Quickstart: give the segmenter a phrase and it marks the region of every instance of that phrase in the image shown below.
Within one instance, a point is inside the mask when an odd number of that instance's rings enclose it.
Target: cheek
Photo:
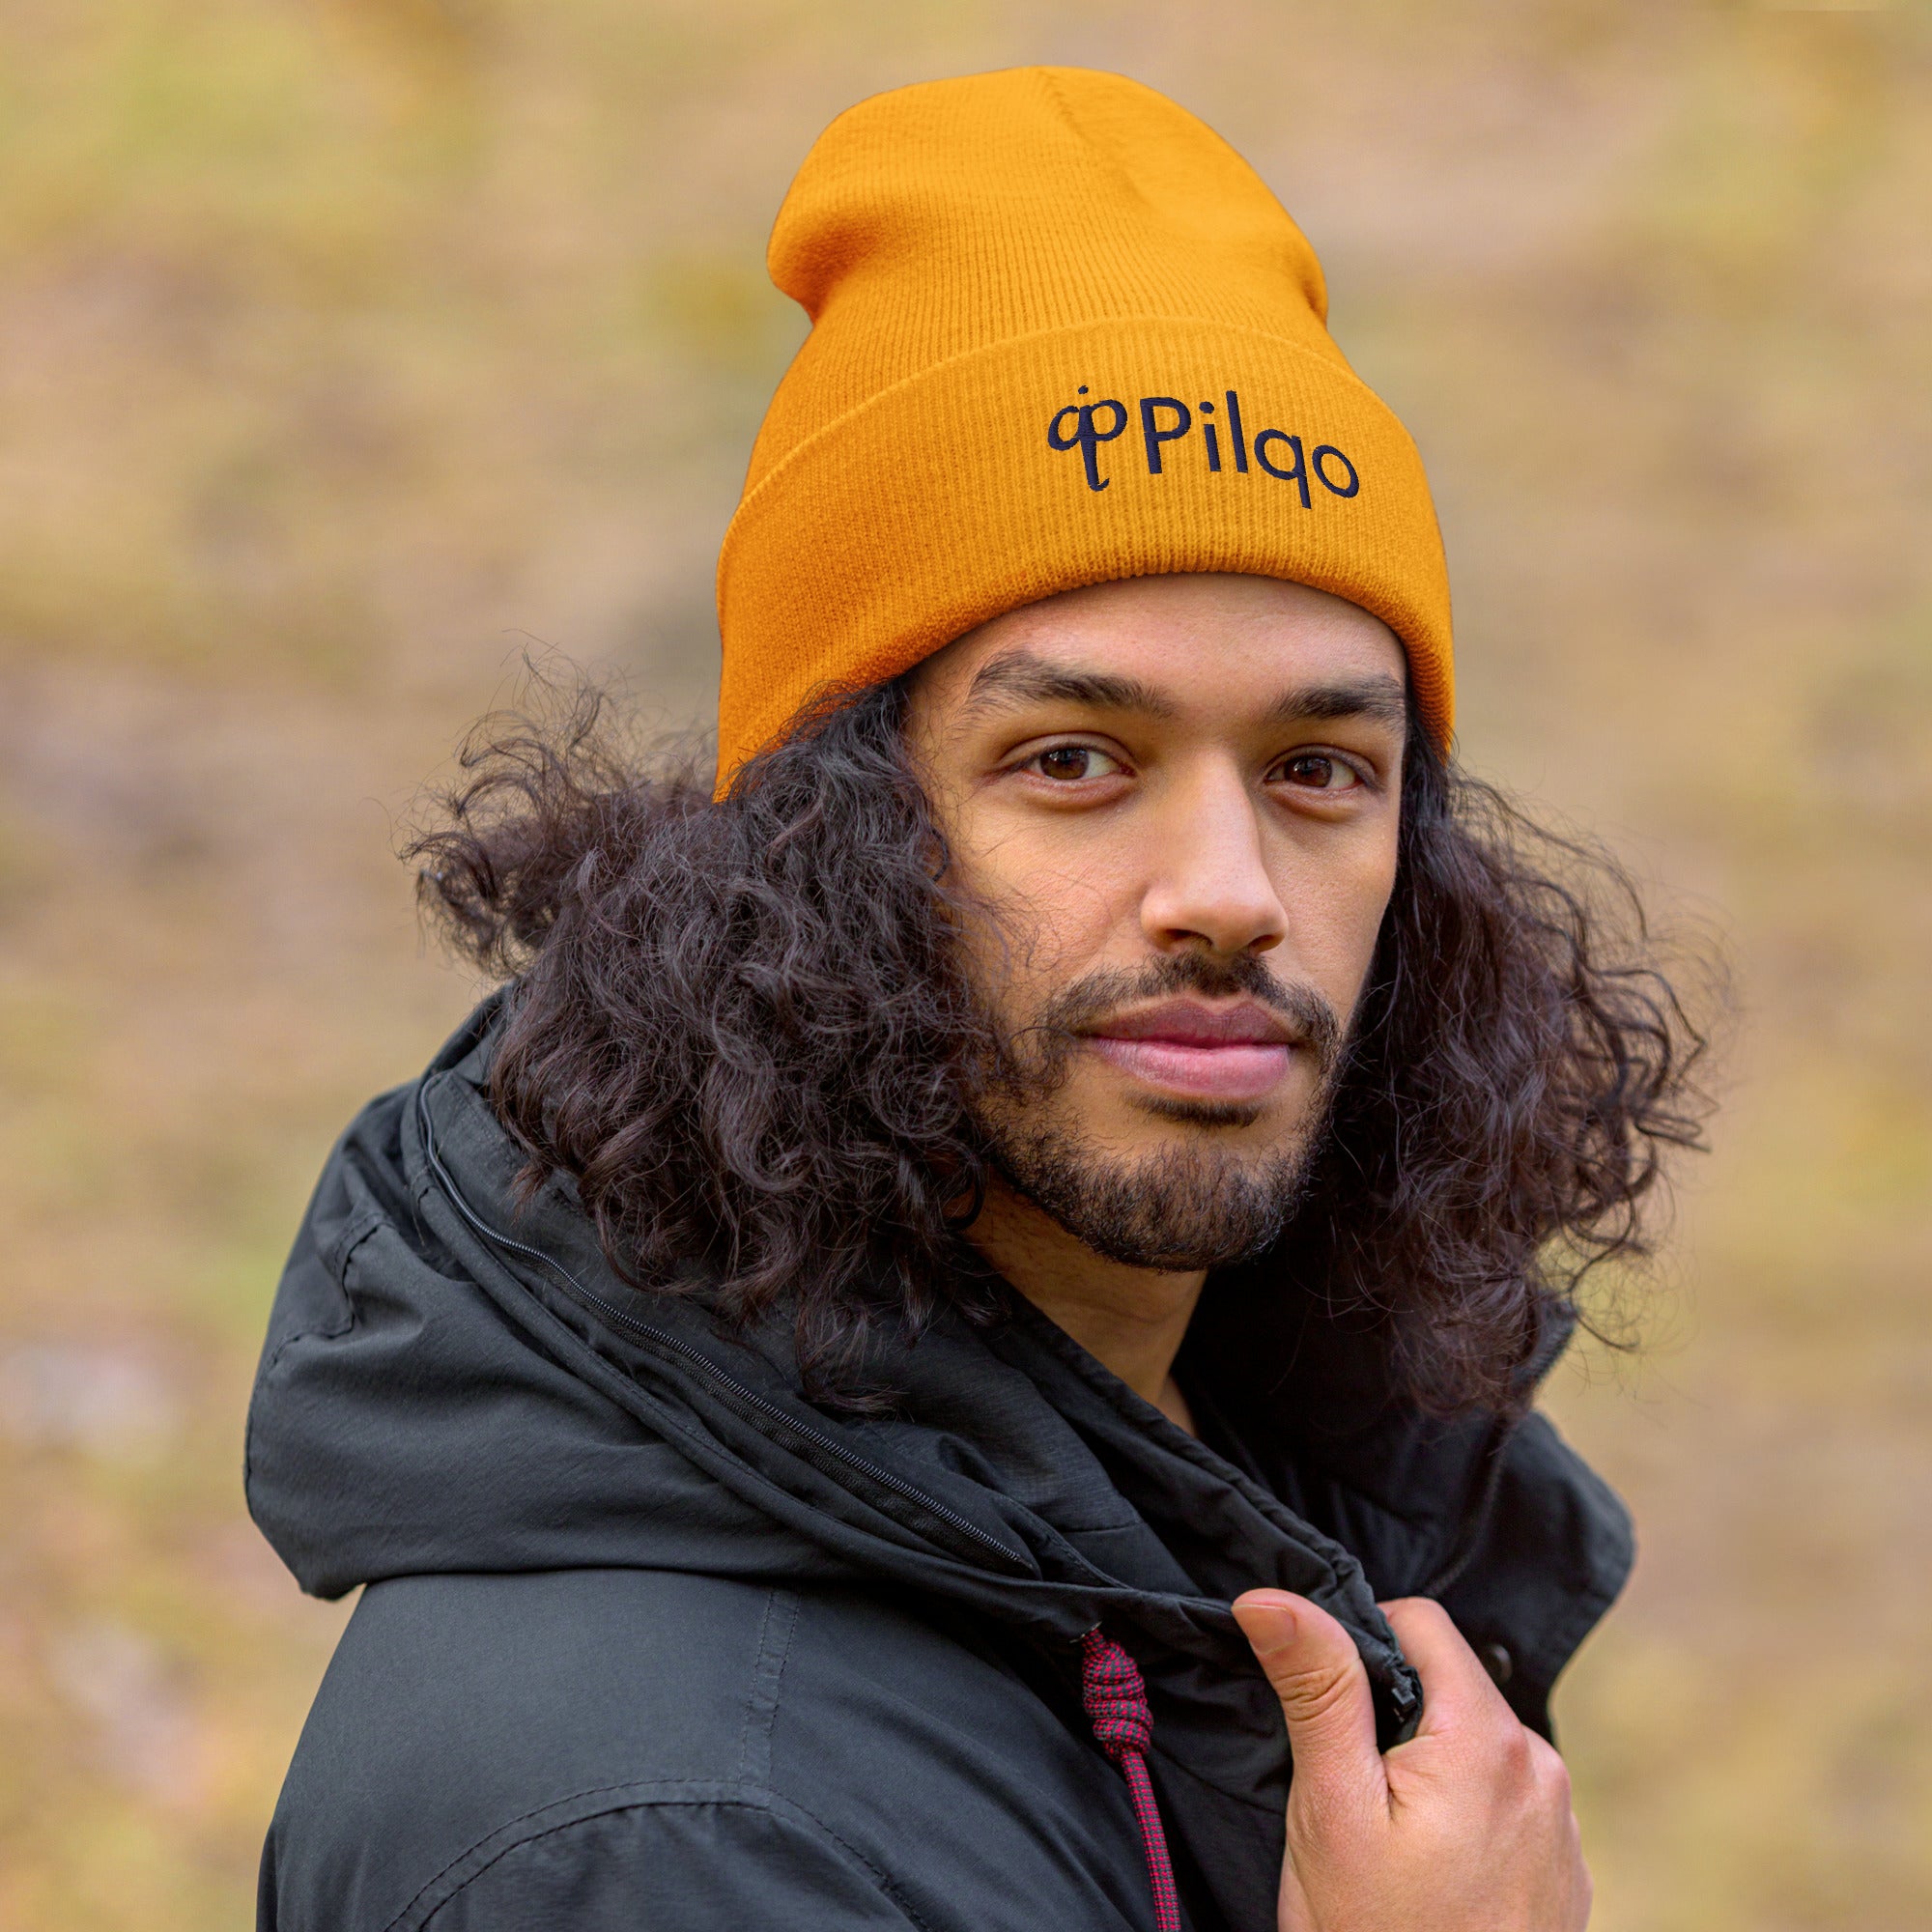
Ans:
[[[1312,978],[1345,1019],[1356,1006],[1371,968],[1393,886],[1396,863],[1393,838],[1378,838],[1324,855],[1326,862],[1279,882],[1289,916],[1289,935],[1278,969],[1287,975],[1299,971]]]
[[[1063,843],[1037,828],[976,824],[967,814],[954,847],[956,871],[962,886],[982,908],[967,951],[977,981],[996,1011],[1010,1019],[1022,1017],[1057,989],[1113,958],[1121,929],[1136,930],[1137,900],[1129,880],[1115,875],[1102,853],[1068,854]]]

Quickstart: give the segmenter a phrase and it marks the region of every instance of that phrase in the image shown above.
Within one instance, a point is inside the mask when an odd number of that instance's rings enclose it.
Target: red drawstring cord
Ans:
[[[1128,1652],[1095,1627],[1082,1636],[1082,1689],[1084,1705],[1096,1742],[1122,1768],[1140,1829],[1152,1893],[1156,1932],[1181,1932],[1179,1906],[1168,1849],[1146,1761],[1151,1739],[1152,1721],[1142,1674]]]

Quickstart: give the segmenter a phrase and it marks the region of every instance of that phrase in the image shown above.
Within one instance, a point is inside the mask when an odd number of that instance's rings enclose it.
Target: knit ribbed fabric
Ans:
[[[781,210],[768,252],[772,279],[811,316],[812,329],[772,401],[720,559],[720,781],[778,737],[814,691],[889,679],[988,617],[1075,585],[1169,572],[1226,571],[1285,578],[1345,596],[1386,621],[1406,646],[1417,701],[1434,735],[1446,746],[1453,717],[1449,587],[1421,459],[1398,420],[1352,372],[1325,330],[1325,287],[1313,248],[1259,177],[1208,127],[1154,91],[1115,74],[1034,67],[909,87],[867,100],[837,119],[810,151]]]
[[[1082,1637],[1082,1686],[1084,1705],[1095,1742],[1122,1767],[1140,1831],[1152,1896],[1156,1932],[1180,1932],[1179,1905],[1166,1840],[1146,1760],[1151,1742],[1152,1722],[1142,1675],[1129,1653],[1096,1627]]]

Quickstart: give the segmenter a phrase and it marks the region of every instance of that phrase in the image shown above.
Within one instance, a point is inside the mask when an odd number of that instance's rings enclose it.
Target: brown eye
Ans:
[[[1279,769],[1286,781],[1302,788],[1335,790],[1350,788],[1360,783],[1359,776],[1352,767],[1334,757],[1319,753],[1303,753],[1289,759]]]
[[[1032,761],[1034,768],[1046,778],[1061,781],[1076,781],[1109,775],[1118,768],[1117,762],[1105,753],[1090,747],[1065,746],[1051,749],[1037,754]]]

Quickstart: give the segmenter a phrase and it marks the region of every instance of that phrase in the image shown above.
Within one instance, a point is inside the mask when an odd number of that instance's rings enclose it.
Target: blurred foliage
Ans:
[[[832,113],[879,86],[1037,59],[1117,68],[1167,88],[1250,155],[1324,253],[1341,342],[1415,428],[1436,478],[1458,582],[1465,755],[1617,843],[1677,915],[1727,932],[1745,1006],[1717,1154],[1690,1179],[1649,1356],[1565,1372],[1554,1406],[1636,1506],[1646,1549],[1629,1600],[1578,1663],[1561,1704],[1606,1932],[1885,1931],[1932,1923],[1931,1339],[1922,1295],[1932,1254],[1932,39],[1924,10],[1606,0],[1202,0],[1198,6],[985,0],[14,0],[0,16],[0,1925],[30,1932],[244,1926],[261,1828],[343,1610],[303,1602],[243,1518],[238,1487],[245,1387],[280,1253],[327,1142],[364,1094],[415,1069],[472,993],[418,941],[394,819],[533,640],[624,676],[647,715],[701,716],[716,670],[709,573],[761,406],[802,326],[761,277],[762,241],[790,171]]]

